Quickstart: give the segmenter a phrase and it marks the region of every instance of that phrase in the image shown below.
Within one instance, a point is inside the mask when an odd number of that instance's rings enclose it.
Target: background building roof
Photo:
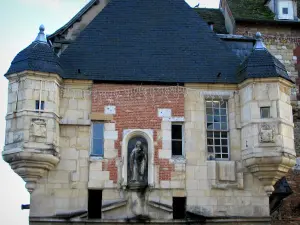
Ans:
[[[217,33],[223,34],[227,34],[228,33],[225,26],[225,20],[224,16],[220,10],[221,9],[207,8],[195,8],[195,11],[199,14],[202,19],[208,23],[214,23],[214,31]]]

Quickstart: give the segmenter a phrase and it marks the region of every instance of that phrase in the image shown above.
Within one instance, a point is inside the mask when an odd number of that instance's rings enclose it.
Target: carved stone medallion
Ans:
[[[32,135],[36,137],[46,137],[47,130],[46,128],[46,124],[45,120],[41,119],[32,119],[31,128],[32,126]]]
[[[275,133],[274,128],[270,125],[265,123],[263,124],[262,124],[260,129],[259,138],[260,143],[274,143],[275,141]]]

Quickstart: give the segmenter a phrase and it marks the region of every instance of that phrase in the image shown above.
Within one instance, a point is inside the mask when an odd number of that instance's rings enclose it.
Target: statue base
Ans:
[[[128,189],[131,190],[142,190],[146,189],[148,185],[146,184],[148,183],[131,182],[133,183],[129,183],[128,185]]]

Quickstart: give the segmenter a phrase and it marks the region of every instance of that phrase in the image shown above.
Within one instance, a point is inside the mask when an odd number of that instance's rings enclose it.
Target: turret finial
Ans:
[[[256,43],[254,47],[255,50],[265,50],[266,48],[266,47],[263,42],[262,38],[262,34],[259,32],[257,32],[256,35]]]
[[[39,30],[38,36],[36,37],[35,42],[38,42],[47,44],[47,40],[44,33],[45,29],[44,25],[40,25]]]

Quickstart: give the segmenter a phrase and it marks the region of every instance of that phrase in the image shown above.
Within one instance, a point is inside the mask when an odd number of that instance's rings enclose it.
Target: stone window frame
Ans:
[[[229,103],[228,98],[221,98],[218,96],[211,98],[205,98],[204,100],[205,120],[206,138],[205,137],[206,144],[206,148],[207,160],[224,161],[230,161],[230,137],[229,118]],[[220,101],[226,102],[226,119],[227,129],[222,130],[220,126],[220,130],[214,130],[216,129],[208,130],[207,127],[207,122],[208,124],[207,117],[207,109],[206,105],[207,101],[217,101],[222,102]],[[220,132],[220,155],[222,156],[223,154],[229,156],[226,158],[217,158],[209,159],[208,146],[208,132],[213,132],[213,136],[213,140],[215,140],[214,134],[216,134],[214,132]],[[227,153],[222,153],[222,140],[227,140]],[[221,132],[225,132],[227,133],[227,137],[226,138],[222,138],[222,136]],[[215,150],[215,144],[212,145],[214,150],[213,154],[216,155]],[[221,109],[220,106],[219,109]]]
[[[101,121],[92,121],[91,126],[91,131],[90,146],[91,146],[90,149],[90,157],[92,158],[96,158],[103,159],[104,157],[104,126],[105,122]],[[97,124],[102,124],[103,131],[102,136],[102,154],[94,154],[93,150],[94,136],[94,125]],[[101,139],[100,137],[99,139]]]

